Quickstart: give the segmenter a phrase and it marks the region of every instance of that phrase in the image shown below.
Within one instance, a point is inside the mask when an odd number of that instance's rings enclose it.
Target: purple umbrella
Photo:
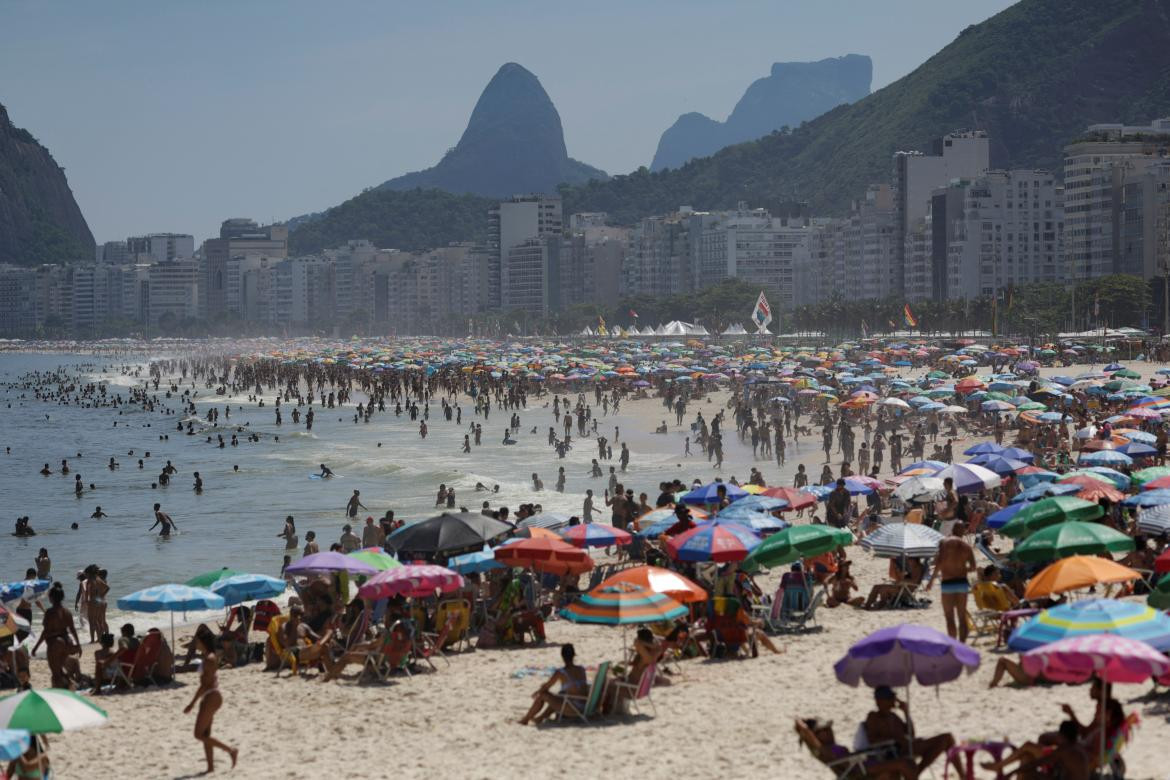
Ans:
[[[965,668],[970,672],[977,668],[981,658],[977,651],[931,628],[910,624],[903,624],[876,631],[850,647],[846,654],[833,666],[838,680],[855,687],[862,681],[871,687],[888,686],[901,686],[906,688],[907,709],[909,705],[909,684],[913,678],[923,685],[935,685],[957,679]],[[908,718],[908,738],[912,745],[913,729]]]
[[[379,570],[355,558],[336,552],[328,551],[316,553],[306,556],[287,567],[286,571],[295,575],[305,575],[328,574],[339,572],[345,572],[355,575],[373,575]]]
[[[886,686],[908,686],[912,678],[924,685],[935,685],[957,679],[965,668],[972,672],[980,664],[980,656],[977,651],[931,628],[910,624],[903,624],[876,631],[852,646],[834,667],[838,680],[852,686],[857,686],[861,680],[871,687]]]

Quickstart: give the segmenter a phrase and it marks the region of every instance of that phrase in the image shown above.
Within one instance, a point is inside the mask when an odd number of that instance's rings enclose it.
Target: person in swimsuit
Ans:
[[[966,641],[968,634],[968,626],[966,618],[968,597],[970,590],[968,574],[977,571],[977,566],[972,547],[959,536],[962,530],[957,524],[952,532],[954,535],[941,541],[933,571],[925,587],[926,591],[930,590],[936,577],[940,578],[941,603],[946,620],[948,635],[962,642]]]
[[[214,715],[223,704],[223,698],[218,688],[218,661],[213,646],[214,640],[209,631],[205,634],[197,634],[195,641],[201,652],[202,662],[200,674],[200,684],[192,700],[183,710],[184,714],[190,713],[198,701],[200,705],[193,734],[197,740],[203,743],[208,773],[214,772],[214,764],[213,749],[218,748],[229,754],[234,769],[238,758],[238,748],[231,747],[211,736]]]
[[[33,736],[29,749],[16,759],[10,762],[7,767],[6,776],[15,780],[41,780],[49,776],[49,759],[42,748],[39,736]]]
[[[44,613],[42,632],[30,654],[34,656],[43,642],[46,647],[51,676],[51,687],[67,689],[71,689],[80,677],[80,664],[76,656],[80,655],[80,642],[77,635],[72,615],[63,605],[65,595],[63,586],[58,581],[48,591],[50,606]]]
[[[155,522],[148,530],[153,530],[154,527],[161,526],[159,537],[169,537],[172,529],[177,530],[177,526],[171,517],[166,513],[161,511],[161,504],[155,503],[153,507],[155,516]]]
[[[561,646],[561,656],[565,666],[556,670],[550,677],[533,695],[534,702],[523,718],[519,721],[520,725],[539,724],[556,712],[560,711],[564,697],[569,696],[577,698],[587,696],[590,689],[585,668],[575,664],[575,647],[568,643]],[[552,693],[551,688],[559,682],[561,687],[558,693]]]
[[[298,548],[299,544],[299,538],[296,531],[294,517],[290,515],[286,517],[284,528],[281,533],[277,535],[280,538],[285,538],[285,550],[294,550]]]

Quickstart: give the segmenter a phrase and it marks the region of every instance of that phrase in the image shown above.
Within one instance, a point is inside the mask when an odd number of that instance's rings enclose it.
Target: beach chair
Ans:
[[[298,673],[296,653],[284,647],[280,635],[288,619],[285,614],[271,619],[267,628],[268,644],[278,661],[276,676],[280,675],[284,668],[288,667],[294,675]]]
[[[1126,766],[1121,754],[1130,739],[1140,720],[1138,713],[1134,712],[1128,715],[1118,729],[1112,734],[1107,737],[1104,763],[1096,767],[1092,777],[1099,778],[1109,778],[1113,780],[1123,780],[1125,776]],[[1091,759],[1096,766],[1099,757],[1094,753]]]
[[[599,666],[587,696],[562,695],[560,709],[557,716],[558,722],[564,722],[566,715],[579,719],[583,722],[588,723],[590,718],[596,714],[605,694],[609,682],[608,677],[611,662],[603,662]]]
[[[138,648],[132,651],[127,649],[121,651],[117,654],[112,683],[113,687],[117,687],[119,683],[124,684],[126,689],[133,688],[133,683],[131,673],[134,667],[134,663],[141,649],[141,643]]]
[[[455,621],[443,644],[441,649],[454,648],[454,652],[459,652],[465,645],[470,647],[471,618],[472,610],[470,602],[465,599],[443,601],[437,606],[436,617],[436,625],[444,626],[453,615]]]
[[[150,630],[141,640],[132,665],[127,673],[129,680],[132,684],[139,684],[144,682],[158,684],[156,673],[160,655],[162,650],[163,639],[162,634]]]
[[[410,630],[402,621],[398,621],[386,632],[378,646],[367,654],[362,671],[358,676],[359,681],[370,671],[379,681],[384,682],[396,671],[402,671],[411,676],[409,665],[414,645]]]
[[[861,778],[867,775],[866,764],[872,760],[888,758],[892,754],[896,753],[896,747],[893,741],[879,743],[873,746],[859,748],[855,744],[853,752],[827,761],[820,757],[821,745],[814,734],[798,718],[795,728],[802,744],[827,767],[832,771],[838,780],[847,780],[851,778]]]
[[[430,658],[436,655],[443,659],[449,667],[450,663],[443,652],[443,648],[459,620],[459,614],[453,611],[447,613],[446,618],[438,632],[419,632],[416,650],[416,655],[426,661],[431,668],[436,669]]]
[[[256,631],[266,632],[270,622],[273,618],[281,614],[281,610],[273,601],[265,599],[257,602],[254,608],[252,629]]]
[[[629,695],[625,700],[637,713],[642,714],[638,701],[643,700],[649,702],[656,716],[656,707],[651,696],[651,691],[657,675],[658,663],[652,663],[645,668],[637,684],[616,680],[610,683],[617,691],[626,691]]]
[[[976,636],[987,635],[998,635],[1001,619],[1004,613],[1012,608],[1011,600],[1005,595],[1006,588],[1002,584],[993,582],[980,582],[975,584],[972,593],[974,599],[976,611],[968,614]]]
[[[722,647],[722,657],[737,657],[740,650],[748,644],[749,637],[746,627],[742,625],[738,617],[741,602],[736,597],[714,597],[707,602],[708,611],[706,619],[706,628],[713,641],[712,656],[717,657]]]

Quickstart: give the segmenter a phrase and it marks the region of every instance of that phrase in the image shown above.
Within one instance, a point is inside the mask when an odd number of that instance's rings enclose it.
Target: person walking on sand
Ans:
[[[961,528],[956,526],[953,531],[954,535],[940,541],[935,566],[925,588],[930,591],[936,577],[940,578],[941,602],[945,617],[948,635],[965,643],[968,635],[967,612],[967,603],[970,590],[968,574],[976,571],[977,567],[972,547],[960,537]]]
[[[203,743],[208,774],[214,772],[214,748],[219,748],[230,756],[233,769],[237,764],[239,749],[232,747],[212,737],[212,727],[215,714],[223,706],[223,697],[218,688],[218,670],[219,662],[211,643],[211,633],[196,633],[194,640],[201,654],[202,662],[200,673],[200,683],[191,702],[183,709],[184,714],[189,714],[198,701],[200,706],[196,718],[194,733],[195,739]]]

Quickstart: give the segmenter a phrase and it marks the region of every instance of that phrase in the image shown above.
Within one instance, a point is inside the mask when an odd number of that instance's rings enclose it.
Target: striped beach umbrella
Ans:
[[[104,725],[108,719],[106,712],[98,708],[88,699],[72,691],[51,688],[24,691],[0,698],[0,729],[22,729],[32,734],[59,733]]]
[[[669,538],[666,544],[668,554],[676,560],[689,561],[708,561],[723,562],[744,560],[750,551],[760,544],[760,539],[751,528],[735,523],[725,523],[705,522],[681,534]]]
[[[1142,509],[1138,517],[1137,530],[1141,533],[1159,536],[1170,531],[1170,496],[1165,502]],[[1160,493],[1163,491],[1152,491],[1150,493],[1140,494],[1139,497],[1152,495],[1156,492]],[[1169,495],[1170,491],[1164,491]]]
[[[51,584],[51,580],[45,579],[31,579],[6,583],[0,586],[0,603],[10,603],[31,597],[46,592]]]
[[[1009,649],[1025,652],[1045,644],[1076,636],[1106,633],[1146,642],[1156,649],[1164,651],[1170,648],[1170,616],[1150,606],[1132,602],[1109,599],[1093,599],[1068,603],[1045,610],[1018,627],[1010,636],[1008,643]]]
[[[418,598],[433,597],[437,591],[447,593],[463,587],[464,581],[460,574],[444,567],[428,564],[409,564],[379,572],[370,577],[358,590],[359,596],[369,599],[379,599],[400,595],[406,597]]]
[[[1088,521],[1100,518],[1103,514],[1103,509],[1097,504],[1072,496],[1065,495],[1041,499],[1030,504],[1018,513],[1005,525],[1000,529],[1003,534],[1013,538],[1021,538],[1042,528],[1066,521]]]
[[[688,609],[670,596],[627,582],[599,586],[560,611],[561,616],[575,622],[614,625],[645,624],[672,620],[688,615]]]
[[[859,545],[882,558],[922,558],[933,557],[937,552],[940,541],[944,538],[941,533],[927,526],[909,523],[889,523],[862,539]]]
[[[1168,505],[1170,505],[1170,489],[1161,489],[1144,491],[1128,497],[1121,501],[1123,505],[1129,507],[1137,507],[1146,509]]]
[[[702,587],[675,571],[655,566],[637,566],[617,572],[599,584],[599,588],[623,583],[627,583],[646,588],[654,592],[664,594],[680,602],[685,603],[706,601],[708,594]]]
[[[385,552],[382,548],[374,547],[357,550],[346,555],[367,565],[378,571],[383,571],[389,569],[396,568],[402,565],[401,561]]]
[[[629,532],[604,523],[591,523],[572,526],[561,531],[561,535],[567,542],[575,547],[585,548],[592,547],[605,547],[627,545],[632,541],[633,537]]]
[[[985,489],[989,490],[1002,484],[999,475],[981,466],[967,463],[950,465],[934,475],[941,479],[952,478],[955,490],[960,493],[978,492]]]
[[[1048,526],[1033,533],[1013,548],[1012,557],[1023,562],[1042,562],[1077,555],[1095,555],[1108,552],[1126,552],[1134,549],[1135,544],[1132,538],[1103,524],[1091,522],[1067,521]]]

